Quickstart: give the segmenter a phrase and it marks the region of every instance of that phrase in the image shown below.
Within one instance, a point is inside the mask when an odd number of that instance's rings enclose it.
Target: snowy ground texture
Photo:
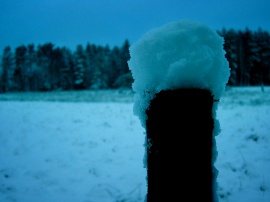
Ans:
[[[76,93],[14,94],[0,95],[0,147],[0,202],[7,202],[11,201],[22,202],[143,202],[146,194],[146,171],[143,167],[144,145],[145,132],[138,119],[133,114],[132,92],[113,92],[107,91],[95,93],[86,92]],[[216,137],[218,154],[216,166],[219,171],[218,180],[219,185],[218,192],[220,202],[270,202],[270,87],[265,88],[264,92],[258,87],[250,88],[232,88],[226,91],[221,99],[217,115],[221,125],[221,133]],[[194,193],[199,188],[194,181]]]

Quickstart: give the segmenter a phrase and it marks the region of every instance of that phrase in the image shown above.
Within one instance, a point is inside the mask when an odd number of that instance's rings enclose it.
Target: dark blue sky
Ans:
[[[253,30],[257,30],[260,27],[265,30],[270,31],[270,0],[135,0],[30,0],[0,0],[0,55],[5,46],[10,45],[13,49],[20,45],[26,45],[33,42],[36,45],[51,42],[57,46],[66,46],[73,49],[79,44],[85,45],[88,42],[100,45],[122,45],[125,39],[129,39],[131,44],[141,37],[145,32],[170,22],[182,19],[188,19],[203,23],[216,30],[226,28],[244,29],[248,27]]]

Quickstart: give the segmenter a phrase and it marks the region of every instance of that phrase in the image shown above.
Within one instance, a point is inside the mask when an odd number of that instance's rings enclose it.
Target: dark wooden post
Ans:
[[[205,202],[213,202],[213,182],[214,178],[212,164],[212,153],[214,120],[212,116],[213,97],[210,91],[202,89],[178,89],[176,90],[163,90],[157,94],[155,98],[151,100],[149,108],[145,111],[147,115],[146,126],[147,140],[148,144],[147,149],[147,181],[148,185],[147,202],[172,202],[176,201]]]
[[[146,198],[147,202],[173,202],[177,201],[200,202],[210,202],[217,201],[216,189],[218,172],[214,165],[217,155],[215,136],[219,133],[220,129],[216,117],[217,104],[214,104],[214,100],[220,99],[230,75],[229,64],[225,56],[224,45],[224,39],[213,30],[202,24],[185,20],[170,23],[149,31],[130,47],[130,54],[131,58],[128,62],[134,81],[132,87],[135,93],[134,106],[134,113],[139,117],[146,132],[146,153],[144,163],[147,168],[147,183],[148,189]]]

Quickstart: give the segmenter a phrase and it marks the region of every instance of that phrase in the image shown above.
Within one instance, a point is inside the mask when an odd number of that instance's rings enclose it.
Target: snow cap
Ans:
[[[213,30],[202,24],[186,20],[173,22],[152,30],[146,33],[136,42],[130,48],[130,53],[131,59],[127,62],[132,73],[134,80],[132,87],[135,93],[134,102],[134,114],[139,117],[144,127],[146,118],[145,112],[149,106],[150,102],[155,96],[155,94],[163,90],[183,88],[191,88],[208,89],[212,94],[214,99],[218,100],[224,91],[229,78],[230,72],[228,61],[225,57],[225,52],[223,48],[224,39]]]

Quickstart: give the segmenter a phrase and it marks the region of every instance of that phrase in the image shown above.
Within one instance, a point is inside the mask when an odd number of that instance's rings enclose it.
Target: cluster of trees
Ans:
[[[12,91],[41,91],[62,90],[85,89],[95,89],[130,88],[133,81],[127,62],[130,58],[129,51],[130,42],[126,39],[121,47],[116,46],[111,49],[109,46],[97,46],[89,43],[84,47],[79,44],[74,52],[65,47],[62,48],[56,47],[51,43],[47,43],[36,47],[32,44],[25,46],[18,46],[13,53],[9,46],[3,50],[2,61],[0,71],[0,93]],[[244,31],[236,31],[232,29],[228,30],[224,29],[220,31],[217,31],[219,35],[223,36],[225,40],[224,47],[231,70],[231,74],[228,85],[234,86],[261,85],[270,85],[270,36],[268,32],[261,29],[254,31],[247,29]]]
[[[98,46],[88,43],[85,48],[79,44],[74,52],[65,47],[62,48],[56,47],[51,43],[46,43],[35,48],[34,43],[27,46],[22,45],[16,48],[14,54],[9,46],[4,49],[2,57],[2,61],[0,75],[0,92],[19,91],[42,91],[61,90],[84,89],[102,89],[126,87],[130,88],[133,81],[127,62],[130,58],[129,51],[130,42],[126,39],[121,47],[116,46],[112,49],[108,46]]]
[[[235,86],[260,85],[270,85],[270,37],[269,32],[263,31],[260,27],[257,31],[252,31],[248,29],[244,31],[236,31],[232,29],[228,30],[224,29],[217,32],[222,36],[223,36],[225,41],[224,48],[226,52],[226,57],[229,62],[229,65],[231,69],[231,73],[228,85]]]

